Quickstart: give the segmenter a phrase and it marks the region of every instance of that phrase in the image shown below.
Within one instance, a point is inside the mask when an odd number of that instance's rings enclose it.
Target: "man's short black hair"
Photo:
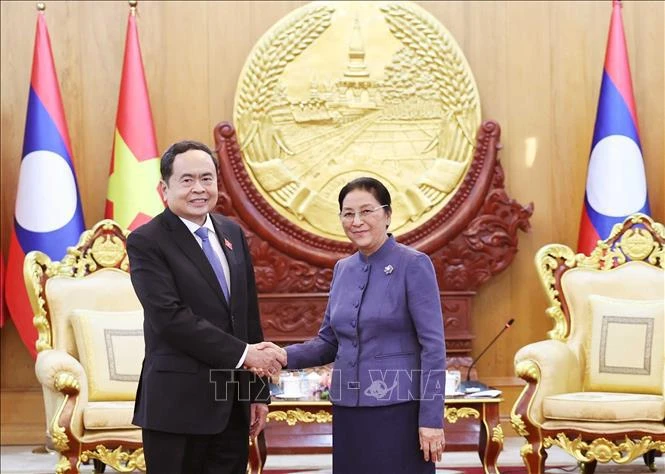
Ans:
[[[215,167],[216,174],[219,174],[219,164],[217,159],[208,146],[200,142],[189,140],[183,140],[173,144],[162,154],[160,165],[160,171],[162,180],[167,183],[173,172],[173,163],[176,156],[190,150],[201,150],[207,153],[211,158]]]

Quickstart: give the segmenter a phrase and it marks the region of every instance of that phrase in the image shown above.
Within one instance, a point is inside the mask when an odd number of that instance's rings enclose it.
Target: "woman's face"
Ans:
[[[383,207],[370,192],[361,189],[357,189],[349,192],[344,198],[340,215],[342,225],[345,233],[351,242],[365,255],[369,256],[381,247],[387,238],[387,228],[390,223],[390,212]]]

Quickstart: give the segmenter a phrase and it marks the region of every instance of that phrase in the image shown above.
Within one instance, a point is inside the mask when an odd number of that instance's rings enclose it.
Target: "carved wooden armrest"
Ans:
[[[516,406],[528,407],[528,412],[518,413],[527,416],[534,424],[541,424],[544,420],[542,413],[542,404],[544,397],[557,394],[582,391],[582,369],[574,352],[566,343],[556,340],[546,340],[530,344],[520,349],[515,356],[514,361],[516,375],[528,382]]]
[[[44,389],[46,414],[48,418],[49,432],[56,446],[65,444],[64,430],[80,438],[83,432],[82,413],[88,402],[87,383],[87,377],[81,364],[76,359],[66,352],[58,350],[45,350],[38,353],[35,368],[37,378]]]

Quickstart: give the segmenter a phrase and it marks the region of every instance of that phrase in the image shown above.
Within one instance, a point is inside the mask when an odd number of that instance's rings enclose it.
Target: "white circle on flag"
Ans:
[[[593,149],[590,156],[586,190],[587,198],[592,208],[601,214],[614,217],[626,216],[639,210],[644,206],[647,196],[647,188],[642,154],[636,143],[631,139],[622,135],[611,135],[600,140]]]
[[[15,211],[15,216],[19,225],[27,230],[34,232],[48,232],[56,230],[62,227],[70,221],[74,215],[77,205],[77,198],[75,178],[66,160],[61,156],[53,152],[44,150],[37,150],[26,155],[21,163]]]

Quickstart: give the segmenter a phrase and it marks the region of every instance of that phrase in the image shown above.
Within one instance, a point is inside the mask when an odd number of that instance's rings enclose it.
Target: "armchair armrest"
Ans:
[[[86,374],[80,362],[65,351],[57,350],[45,350],[38,353],[35,368],[37,378],[42,386],[44,397],[47,426],[47,431],[57,444],[53,430],[55,421],[61,427],[70,430],[73,435],[80,439],[83,434],[83,423],[82,414],[88,403],[88,383]],[[66,410],[64,406],[69,400],[76,403],[71,404],[73,411]],[[58,416],[59,420],[54,420],[54,416]]]
[[[544,397],[557,394],[582,391],[582,369],[574,352],[566,343],[556,340],[546,340],[530,344],[520,349],[516,354],[514,360],[516,374],[528,383],[524,390],[523,395],[528,397],[527,403],[528,409],[527,416],[532,423],[539,425],[545,420],[542,414],[542,404]]]

